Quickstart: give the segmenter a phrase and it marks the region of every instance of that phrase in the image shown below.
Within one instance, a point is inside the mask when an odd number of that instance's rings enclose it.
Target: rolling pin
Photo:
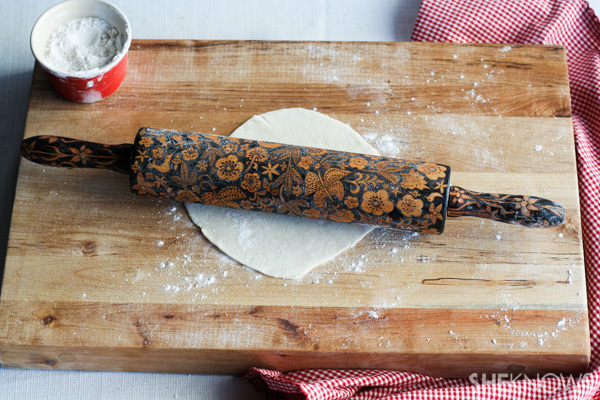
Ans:
[[[450,167],[446,165],[306,147],[204,134],[152,128],[140,128],[133,144],[110,145],[52,136],[38,136],[24,139],[21,150],[22,156],[39,164],[63,167],[105,168],[130,175],[130,189],[136,194],[181,201],[348,223],[372,225],[435,234],[442,234],[447,217],[471,216],[531,227],[557,226],[564,222],[565,208],[547,199],[532,196],[480,193],[450,185]]]

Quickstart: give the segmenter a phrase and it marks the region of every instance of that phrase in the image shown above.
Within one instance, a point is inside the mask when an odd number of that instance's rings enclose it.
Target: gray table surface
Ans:
[[[408,41],[419,9],[420,0],[172,0],[112,0],[130,19],[134,39],[243,39],[266,40]],[[14,370],[0,367],[0,400],[17,399],[257,399],[264,397],[253,389],[246,380],[227,375],[204,375],[66,371]],[[0,270],[4,265],[19,157],[19,148],[24,129],[34,60],[29,47],[29,34],[36,19],[58,0],[0,0],[4,21],[0,26],[0,156]],[[591,0],[590,5],[597,10],[600,0]]]

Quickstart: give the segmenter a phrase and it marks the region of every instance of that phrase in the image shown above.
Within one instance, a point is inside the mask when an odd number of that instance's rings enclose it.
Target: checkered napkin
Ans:
[[[282,398],[319,400],[350,399],[443,399],[452,398],[485,399],[577,399],[600,398],[600,22],[584,0],[423,0],[411,40],[433,42],[549,44],[565,45],[567,51],[580,189],[583,235],[588,287],[592,357],[589,373],[575,379],[556,376],[510,382],[506,381],[476,386],[466,379],[443,379],[402,372],[379,370],[306,370],[284,373],[262,369],[253,369],[246,375],[256,386]]]

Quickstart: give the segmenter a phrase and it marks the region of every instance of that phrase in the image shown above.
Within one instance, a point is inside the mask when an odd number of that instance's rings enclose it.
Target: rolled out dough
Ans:
[[[267,275],[279,278],[297,278],[354,245],[373,229],[372,227],[306,219],[295,217],[211,206],[202,204],[186,203],[187,210],[193,222],[200,227],[204,236],[227,255],[242,264]],[[275,110],[252,117],[233,132],[232,137],[260,140],[375,155],[377,151],[365,141],[351,128],[339,121],[317,112],[299,108]]]

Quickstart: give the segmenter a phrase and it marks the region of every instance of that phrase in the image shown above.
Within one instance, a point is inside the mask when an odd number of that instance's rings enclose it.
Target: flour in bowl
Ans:
[[[66,73],[73,73],[91,70],[102,67],[110,63],[119,53],[123,47],[123,38],[117,29],[104,19],[96,17],[87,17],[72,20],[62,24],[51,34],[46,47],[46,61],[56,70]]]

